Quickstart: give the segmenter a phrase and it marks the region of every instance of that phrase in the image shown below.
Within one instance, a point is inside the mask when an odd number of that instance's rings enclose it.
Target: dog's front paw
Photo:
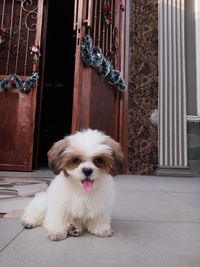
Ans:
[[[25,221],[22,221],[22,226],[23,224],[24,228],[29,229],[33,228],[36,226],[32,223],[29,223]]]
[[[96,230],[92,233],[95,234],[96,236],[103,237],[111,237],[113,233],[113,231],[109,228],[107,229],[102,229]]]
[[[48,232],[48,238],[53,241],[58,241],[66,239],[68,235],[68,232],[66,231],[62,231],[64,232]]]
[[[40,222],[36,221],[37,220],[22,219],[21,222],[23,226],[27,229],[31,229],[36,227],[40,225]]]
[[[72,224],[70,224],[69,230],[68,234],[71,236],[77,237],[78,236],[82,233],[82,229],[76,225]]]

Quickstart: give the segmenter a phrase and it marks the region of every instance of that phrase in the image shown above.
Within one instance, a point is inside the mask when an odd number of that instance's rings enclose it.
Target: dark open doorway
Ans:
[[[62,138],[66,135],[70,134],[71,130],[72,116],[72,110],[73,90],[75,51],[75,38],[73,38],[73,25],[74,1],[62,1],[48,0],[47,32],[44,71],[44,83],[42,97],[42,106],[41,121],[39,139],[39,144],[38,167],[47,167],[47,152],[54,142]]]

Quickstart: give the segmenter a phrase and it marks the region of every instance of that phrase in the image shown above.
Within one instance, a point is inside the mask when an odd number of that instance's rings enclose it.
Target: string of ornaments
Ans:
[[[106,59],[102,53],[101,48],[93,46],[92,38],[87,34],[83,39],[81,46],[81,55],[82,59],[85,64],[94,68],[100,75],[104,77],[109,84],[115,86],[123,93],[127,88],[124,80],[121,76],[120,71],[114,68],[110,61]],[[39,77],[37,72],[34,72],[30,78],[23,82],[20,77],[16,74],[10,74],[8,78],[0,81],[0,87],[3,91],[7,91],[11,87],[16,87],[20,92],[24,93],[29,92],[32,88],[36,86],[37,81]],[[33,45],[31,48],[34,63],[37,64],[40,56],[39,47]]]
[[[105,25],[108,26],[112,23],[112,19],[111,6],[111,1],[109,0],[104,0],[102,11],[102,18]]]
[[[8,89],[16,87],[21,93],[26,93],[36,86],[39,76],[37,72],[33,72],[33,73],[27,80],[23,81],[21,79],[18,75],[14,73],[9,75],[8,77],[2,80],[0,80],[0,89],[4,91],[4,92],[8,91]],[[30,47],[31,51],[31,55],[33,56],[33,61],[36,68],[39,61],[40,54],[39,47],[38,45],[34,45]]]
[[[110,61],[106,59],[102,53],[102,52],[101,48],[93,46],[93,42],[91,37],[89,36],[91,35],[86,35],[83,39],[83,41],[81,45],[81,56],[84,63],[88,66],[90,66],[94,68],[99,74],[105,78],[108,83],[108,84],[117,86],[118,89],[122,92],[124,92],[127,88],[127,87],[124,80],[121,76],[121,74],[119,70],[115,69],[114,68]]]

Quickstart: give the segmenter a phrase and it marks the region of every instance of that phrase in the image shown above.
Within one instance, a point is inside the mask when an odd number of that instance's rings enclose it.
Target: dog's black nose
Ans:
[[[91,168],[83,168],[82,171],[85,175],[87,177],[91,175],[93,171]]]

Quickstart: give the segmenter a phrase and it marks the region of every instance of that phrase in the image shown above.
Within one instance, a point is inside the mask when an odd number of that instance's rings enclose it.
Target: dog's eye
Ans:
[[[95,165],[101,165],[103,163],[103,159],[100,157],[98,157],[93,160],[93,161]]]
[[[77,164],[77,165],[81,163],[81,159],[79,158],[74,158],[72,161],[72,163]]]

